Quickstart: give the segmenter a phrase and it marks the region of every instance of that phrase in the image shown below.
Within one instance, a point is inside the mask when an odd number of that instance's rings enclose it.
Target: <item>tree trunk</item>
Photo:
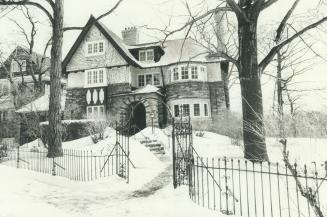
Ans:
[[[280,53],[281,52],[277,52],[277,92],[278,110],[278,117],[279,137],[282,138],[286,138],[285,131],[284,115],[283,106],[283,93],[282,80],[281,73],[282,69],[281,67],[282,61],[282,57]]]
[[[55,3],[54,14],[53,31],[52,38],[53,42],[51,50],[51,58],[50,81],[50,91],[49,114],[49,132],[48,157],[61,156],[62,154],[62,139],[61,112],[61,77],[62,69],[61,65],[62,55],[63,29],[63,17],[64,11],[63,4],[63,0],[56,0]]]
[[[228,69],[229,65],[228,62],[221,62],[222,77],[223,85],[225,100],[225,105],[227,110],[230,110],[230,102],[229,85]]]
[[[241,87],[243,122],[243,124],[244,157],[253,161],[267,161],[268,159],[265,140],[265,132],[263,118],[263,106],[262,101],[261,80],[258,63],[257,54],[257,19],[260,14],[249,10],[247,14],[250,22],[246,21],[239,17],[238,23],[239,45],[239,76]]]

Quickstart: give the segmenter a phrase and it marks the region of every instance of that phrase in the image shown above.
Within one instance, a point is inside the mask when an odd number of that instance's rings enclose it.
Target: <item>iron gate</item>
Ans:
[[[181,185],[189,185],[191,189],[192,177],[190,174],[192,174],[192,165],[194,162],[193,154],[192,137],[192,126],[190,122],[190,118],[172,119],[172,138],[173,160],[173,179],[174,189]]]

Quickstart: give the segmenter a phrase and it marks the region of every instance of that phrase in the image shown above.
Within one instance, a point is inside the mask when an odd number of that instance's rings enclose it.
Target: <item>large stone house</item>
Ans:
[[[172,117],[190,116],[193,122],[200,123],[207,123],[220,114],[225,105],[222,77],[223,70],[228,70],[228,63],[219,59],[210,59],[205,53],[205,49],[190,38],[177,40],[168,40],[163,43],[157,42],[140,44],[138,29],[134,27],[123,29],[122,34],[122,39],[100,22],[91,16],[64,60],[63,67],[67,77],[67,89],[65,119],[100,118],[106,118],[110,121],[114,121],[120,118],[121,113],[126,113],[135,128],[141,129],[152,124],[161,127],[167,126]]]

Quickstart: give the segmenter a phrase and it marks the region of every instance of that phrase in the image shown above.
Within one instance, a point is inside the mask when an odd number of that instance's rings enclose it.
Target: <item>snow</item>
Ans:
[[[44,95],[29,103],[16,111],[18,113],[39,112],[46,111],[50,110],[49,109],[49,97],[51,97],[47,94],[44,94]],[[65,101],[66,97],[65,96],[65,91],[61,98],[61,107],[64,111],[65,107]]]
[[[155,92],[156,93],[160,93],[159,90],[160,89],[152,85],[147,84],[149,85],[147,85],[144,87],[140,89],[138,89],[132,92],[139,94],[140,93],[151,93]]]
[[[131,159],[137,168],[131,170],[129,184],[123,179],[115,175],[88,182],[76,182],[60,177],[7,167],[0,165],[0,217],[58,216],[69,217],[79,217],[86,216],[91,217],[116,216],[165,217],[186,216],[190,217],[201,216],[226,216],[217,211],[210,210],[199,206],[190,199],[187,187],[180,187],[174,191],[172,184],[172,172],[171,159],[167,161],[161,161],[139,142],[145,138],[158,140],[165,146],[166,150],[170,149],[169,133],[171,128],[163,130],[154,127],[154,134],[152,134],[152,127],[148,127],[130,138]],[[241,159],[243,158],[242,146],[231,145],[231,141],[228,137],[205,131],[203,137],[193,136],[194,147],[201,157],[212,157],[221,158],[225,156]],[[327,151],[327,139],[290,138],[288,144],[291,160],[297,159],[300,163],[310,163],[314,160],[318,161],[325,160]],[[106,154],[112,149],[115,143],[115,129],[107,128],[105,132],[105,139],[96,144],[88,137],[64,143],[63,147],[68,149],[85,150],[91,150],[98,154]],[[256,197],[259,201],[261,197],[261,189],[264,189],[264,196],[268,198],[269,192],[268,184],[269,176],[264,173],[262,185],[260,180],[256,180],[257,185],[255,185],[251,174],[247,184],[242,178],[242,186],[248,185],[250,196],[250,206],[253,207],[253,186],[256,186]],[[281,161],[281,145],[274,138],[267,138],[267,146],[271,161]],[[287,187],[285,177],[280,177],[281,192],[285,192]],[[295,185],[290,178],[288,191],[295,195]],[[39,145],[37,140],[23,146],[28,149]],[[278,203],[274,193],[273,198],[274,210],[278,210]],[[282,212],[287,212],[285,197],[282,201]],[[306,209],[306,201],[300,197],[301,208]],[[291,208],[295,210],[296,203],[292,203],[295,198],[291,198]],[[324,182],[321,192],[326,192],[327,187]],[[271,182],[273,187],[277,185],[275,177]],[[235,189],[234,196],[239,197],[240,193]],[[321,195],[321,201],[325,200],[325,195]],[[238,180],[235,178],[235,186],[238,186]],[[267,199],[266,210],[269,210]],[[246,195],[242,194],[243,202]],[[322,203],[324,211],[327,208]],[[229,170],[226,175],[231,176]],[[277,169],[272,165],[272,170]],[[245,175],[243,171],[242,175],[243,179]],[[230,197],[229,203],[233,203]],[[208,197],[205,192],[204,197]],[[165,152],[171,153],[171,150]]]

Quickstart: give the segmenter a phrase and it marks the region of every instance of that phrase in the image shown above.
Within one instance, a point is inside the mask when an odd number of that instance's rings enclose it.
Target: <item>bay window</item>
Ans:
[[[189,65],[182,65],[171,67],[168,71],[171,76],[171,80],[172,82],[176,81],[187,80],[197,80],[206,81],[207,79],[206,71],[206,67],[201,65],[193,64]]]
[[[172,106],[172,110],[174,117],[187,116],[189,116],[193,118],[205,118],[210,117],[209,104],[209,100],[205,99],[181,99],[183,100],[178,100],[174,101]]]

